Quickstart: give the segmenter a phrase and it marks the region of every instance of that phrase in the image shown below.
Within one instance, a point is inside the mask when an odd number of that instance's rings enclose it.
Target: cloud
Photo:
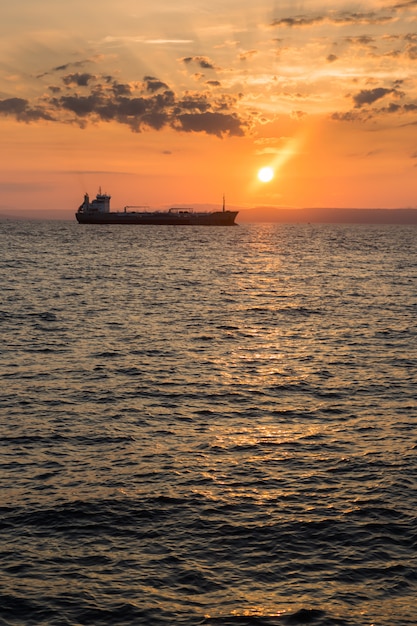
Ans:
[[[17,115],[21,113],[26,109],[28,105],[28,101],[24,99],[20,98],[11,98],[0,101],[0,112],[6,114],[15,114]]]
[[[55,67],[51,70],[54,72],[66,71],[67,70],[71,67],[82,67],[86,64],[92,61],[88,59],[86,60],[79,61],[75,62],[72,62],[58,66]]]
[[[296,120],[300,120],[306,117],[307,115],[307,113],[303,111],[299,110],[295,110],[293,111],[292,111],[290,116],[291,118]]]
[[[15,118],[16,120],[29,123],[40,120],[47,120],[51,121],[53,118],[44,110],[41,107],[37,106],[32,107],[26,99],[18,98],[9,98],[4,100],[0,100],[0,115],[11,116]]]
[[[394,5],[391,7],[395,10],[410,9],[417,7],[417,0],[406,0],[405,2],[401,2]]]
[[[147,91],[153,93],[161,89],[169,89],[167,84],[161,81],[156,78],[149,76],[145,76],[144,79],[146,86]]]
[[[309,26],[314,25],[318,23],[322,23],[324,20],[323,16],[319,17],[298,16],[292,17],[277,19],[273,21],[271,25],[281,27],[281,26],[292,27],[298,27]]]
[[[89,73],[84,73],[80,74],[75,72],[74,74],[70,74],[66,76],[62,79],[65,85],[69,85],[74,84],[80,86],[87,86],[89,82],[95,79],[95,76]]]
[[[131,95],[132,91],[132,89],[130,85],[125,83],[120,83],[117,81],[113,81],[111,86],[113,93],[117,96],[127,96]],[[154,87],[148,87],[148,91],[152,91]],[[146,77],[145,80],[146,82]]]
[[[242,136],[245,134],[241,121],[236,114],[229,114],[207,111],[199,114],[195,113],[184,113],[177,115],[173,125],[174,128],[187,132],[205,132],[219,137],[226,135]]]
[[[193,40],[187,39],[150,39],[148,40],[144,40],[144,43],[154,45],[179,44],[189,44],[193,43]]]
[[[391,102],[391,104],[390,102],[387,108],[386,106],[383,110],[388,113],[396,113],[402,110],[402,106],[399,104]]]
[[[417,60],[417,44],[412,45],[408,46],[407,45],[406,52],[407,56],[411,59],[409,60]]]
[[[361,111],[347,111],[345,112],[335,112],[329,117],[333,120],[336,121],[349,122],[364,121],[370,117],[369,114],[364,115]]]
[[[49,75],[53,73],[57,73],[69,70],[71,68],[81,68],[87,64],[96,62],[97,57],[92,57],[92,58],[68,63],[53,67],[52,70],[47,71],[42,74],[38,75],[37,78],[41,78],[45,76]]]
[[[349,12],[345,11],[339,12],[331,11],[324,15],[311,16],[305,15],[301,15],[273,20],[272,27],[286,27],[293,28],[308,27],[326,23],[340,26],[352,24],[356,25],[360,24],[365,25],[380,24],[384,24],[395,19],[389,15],[380,15],[373,11],[369,12]]]
[[[360,36],[354,36],[346,37],[345,36],[344,41],[350,44],[362,46],[370,46],[374,44],[376,40],[372,37],[368,35],[362,35]]]
[[[329,54],[326,59],[330,63],[335,61],[339,58],[334,54]]]
[[[330,117],[334,121],[353,122],[357,121],[364,122],[368,121],[378,116],[396,114],[414,114],[417,110],[417,104],[413,103],[407,103],[403,104],[394,102],[389,102],[387,106],[373,108],[368,107],[362,108],[363,106],[372,104],[390,94],[394,94],[395,97],[403,97],[404,93],[394,89],[377,88],[370,90],[362,90],[353,97],[356,107],[352,110],[344,112],[335,112]],[[413,125],[415,122],[411,122]]]
[[[250,50],[243,52],[240,53],[238,58],[242,61],[245,61],[253,57],[258,54],[258,51],[253,49],[251,50]]]
[[[342,12],[337,15],[332,19],[328,20],[338,25],[358,24],[367,25],[378,25],[385,24],[389,22],[393,21],[393,17],[389,15],[380,15],[374,11],[362,13],[363,12]]]
[[[62,77],[65,92],[58,86],[50,86],[50,96],[43,96],[39,101],[32,103],[22,98],[11,98],[0,101],[0,115],[14,117],[17,121],[32,122],[42,120],[78,124],[81,128],[101,122],[114,122],[128,126],[134,132],[150,129],[158,131],[165,127],[184,132],[202,132],[220,137],[227,136],[242,136],[248,132],[249,122],[236,113],[235,107],[238,97],[221,95],[214,98],[210,90],[199,92],[187,92],[179,96],[164,82],[152,76],[145,76],[143,81],[132,85],[118,82],[110,76],[95,76],[91,74],[67,74]],[[215,82],[216,87],[221,85]]]
[[[208,57],[204,56],[192,56],[188,57],[185,57],[181,59],[182,62],[186,64],[195,63],[199,65],[202,69],[207,69],[214,70],[217,68],[214,64]]]
[[[387,95],[388,94],[397,93],[395,89],[390,89],[379,87],[380,88],[368,89],[364,89],[360,91],[360,92],[353,96],[353,100],[355,104],[355,108],[360,108],[365,105],[371,104]]]

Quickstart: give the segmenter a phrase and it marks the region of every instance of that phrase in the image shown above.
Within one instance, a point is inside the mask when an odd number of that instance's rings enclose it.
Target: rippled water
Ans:
[[[416,523],[417,496],[416,377],[417,250],[415,226],[256,225],[231,228],[79,226],[73,222],[0,222],[1,256],[1,458],[0,624],[10,625],[199,625],[224,626],[314,624],[397,626],[417,624],[415,601],[417,592]]]

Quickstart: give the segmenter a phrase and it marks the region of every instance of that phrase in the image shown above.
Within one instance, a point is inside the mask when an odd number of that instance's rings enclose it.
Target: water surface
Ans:
[[[255,225],[226,228],[131,226],[82,226],[71,222],[0,222],[1,324],[0,480],[1,484],[0,622],[7,625],[210,625],[289,624],[401,626],[415,624],[417,469],[416,450],[416,228],[409,226],[299,225]]]

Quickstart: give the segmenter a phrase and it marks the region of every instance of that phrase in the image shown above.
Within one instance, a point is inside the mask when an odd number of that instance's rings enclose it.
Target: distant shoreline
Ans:
[[[250,209],[245,209],[235,206],[229,208],[240,211],[236,220],[238,224],[261,223],[302,223],[357,224],[390,224],[417,225],[417,208],[400,209],[326,208],[306,208],[258,207]],[[17,210],[13,212],[0,214],[0,220],[41,220],[74,221],[74,211],[39,210]],[[210,205],[205,205],[203,210],[213,210]]]
[[[358,208],[354,209],[330,208],[281,208],[260,207],[252,209],[242,210],[239,214],[237,219],[238,223],[258,222],[281,223],[320,223],[385,224],[417,224],[417,209],[362,209]]]

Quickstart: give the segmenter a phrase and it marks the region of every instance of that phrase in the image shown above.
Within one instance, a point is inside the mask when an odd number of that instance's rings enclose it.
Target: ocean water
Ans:
[[[287,225],[258,224],[228,228],[132,226],[95,227],[66,222],[0,222],[1,339],[0,462],[0,625],[202,625],[215,626],[278,625],[403,626],[417,623],[417,403],[416,396],[417,232],[415,226]]]

